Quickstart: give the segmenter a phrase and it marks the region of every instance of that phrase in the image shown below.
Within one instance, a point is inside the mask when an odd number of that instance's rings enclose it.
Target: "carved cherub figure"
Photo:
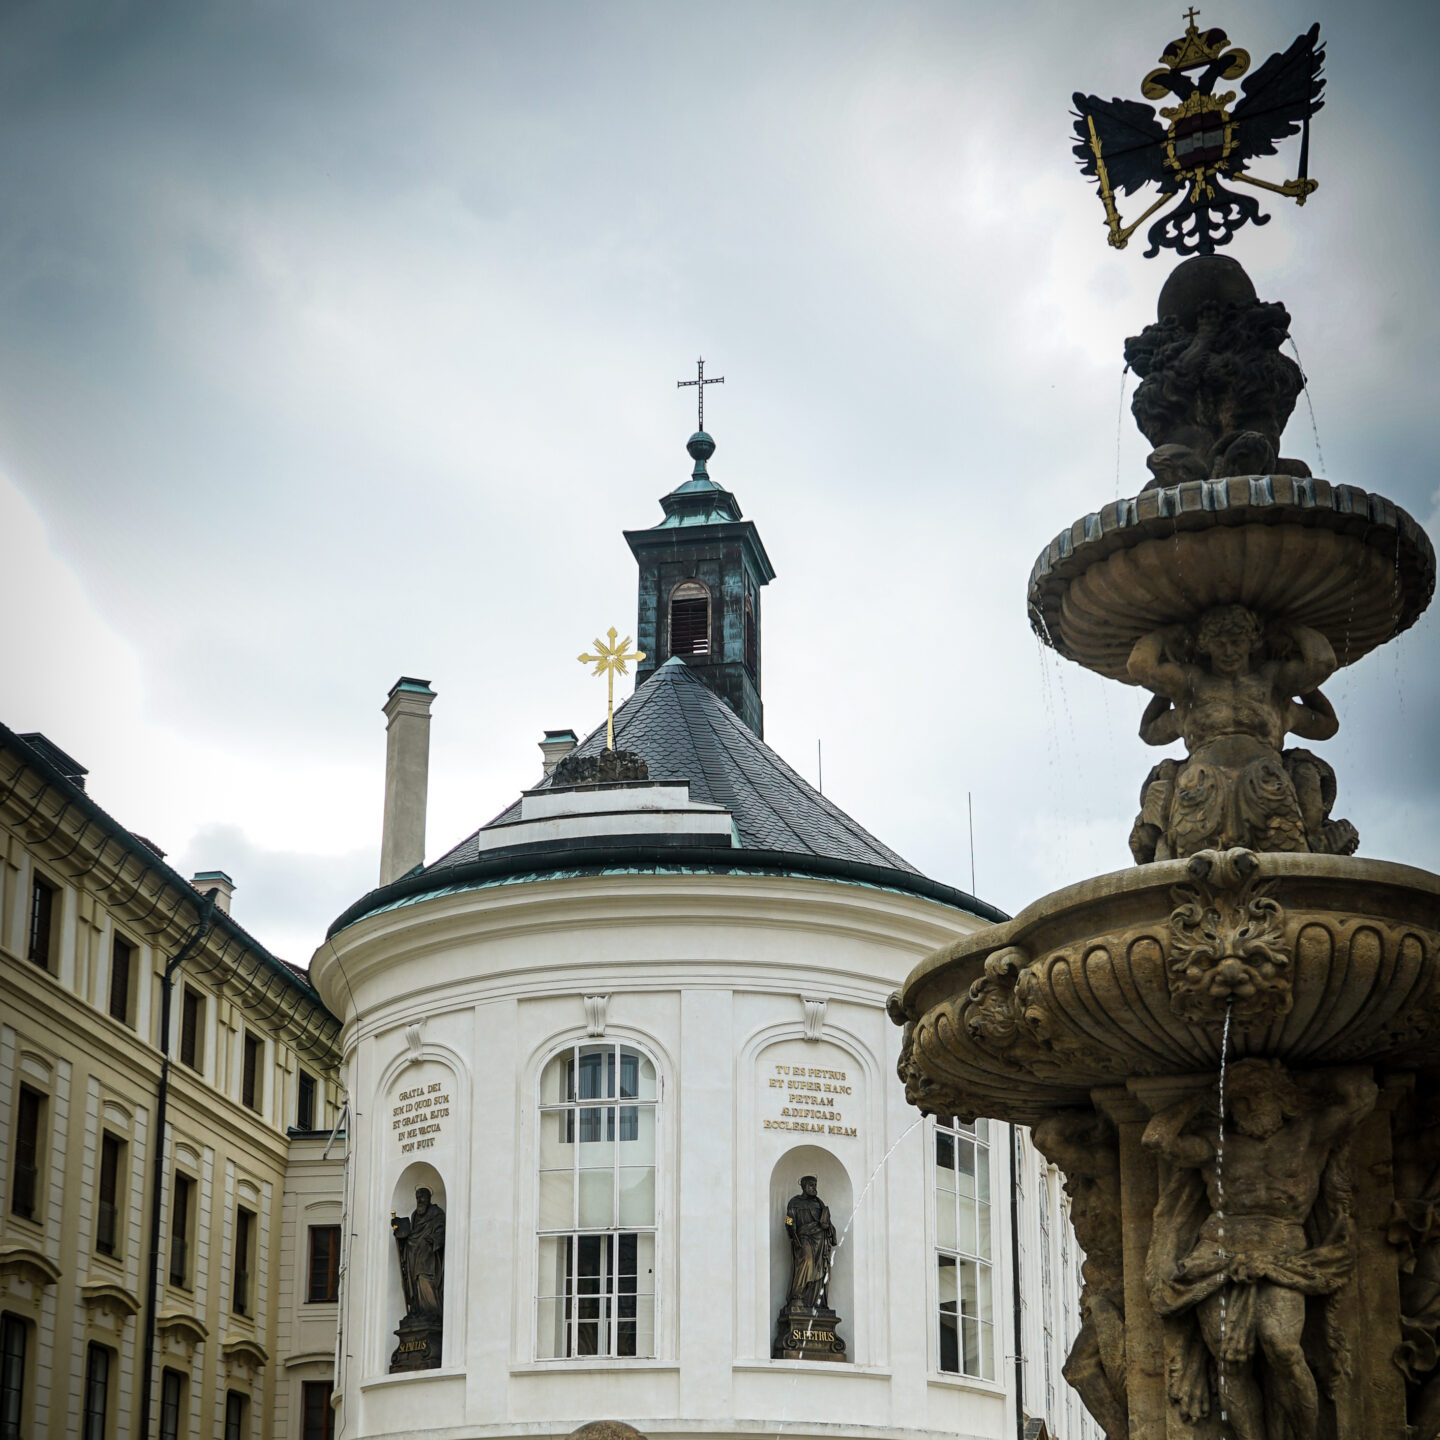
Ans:
[[[1317,631],[1295,623],[1266,630],[1259,617],[1245,606],[1225,604],[1206,611],[1194,625],[1173,625],[1147,634],[1135,643],[1128,662],[1130,677],[1156,694],[1141,720],[1140,733],[1147,743],[1161,745],[1184,739],[1188,759],[1162,761],[1147,780],[1130,845],[1138,863],[1187,856],[1203,849],[1241,847],[1264,851],[1352,851],[1359,839],[1348,822],[1327,819],[1334,796],[1333,770],[1307,750],[1280,751],[1288,732],[1312,739],[1328,739],[1339,728],[1333,709],[1318,688],[1338,667],[1330,642]]]
[[[1353,1234],[1341,1151],[1350,1134],[1374,1106],[1379,1089],[1367,1070],[1331,1070],[1312,1088],[1297,1084],[1280,1062],[1251,1059],[1232,1064],[1226,1075],[1226,1127],[1221,1175],[1217,1088],[1204,1089],[1154,1115],[1141,1141],[1176,1168],[1157,1205],[1147,1275],[1153,1306],[1162,1317],[1194,1313],[1202,1343],[1215,1362],[1223,1401],[1237,1440],[1276,1440],[1280,1432],[1266,1424],[1267,1407],[1283,1416],[1294,1440],[1317,1434],[1319,1405],[1316,1381],[1302,1347],[1307,1296],[1330,1296],[1344,1284],[1354,1265]],[[1209,1413],[1209,1388],[1193,1348],[1172,1377],[1172,1391],[1188,1420]],[[1264,1363],[1265,1387],[1256,1372],[1257,1353]]]

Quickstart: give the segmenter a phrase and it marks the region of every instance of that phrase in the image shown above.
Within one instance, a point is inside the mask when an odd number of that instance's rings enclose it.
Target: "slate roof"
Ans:
[[[742,849],[816,856],[883,867],[916,875],[921,873],[811,786],[757,736],[679,658],[672,658],[650,675],[614,714],[616,748],[635,752],[647,762],[651,780],[689,780],[691,801],[723,805],[734,818]],[[440,880],[444,871],[478,859],[477,831],[421,872]],[[604,749],[605,731],[603,724],[577,748],[576,755],[594,755]],[[519,800],[482,828],[488,830],[519,820]],[[535,788],[551,788],[548,778]]]

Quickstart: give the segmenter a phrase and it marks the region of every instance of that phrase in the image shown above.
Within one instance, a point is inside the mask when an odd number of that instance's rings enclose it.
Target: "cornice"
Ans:
[[[722,969],[729,975],[752,968],[765,974],[777,989],[793,988],[800,976],[853,988],[854,998],[868,1000],[871,986],[893,988],[920,957],[984,924],[942,903],[898,891],[805,876],[634,873],[552,879],[439,894],[366,917],[335,936],[317,952],[311,964],[322,993],[332,990],[335,1009],[351,1010],[349,988],[464,946],[517,938],[592,935],[598,930],[674,928],[680,935],[664,953],[604,964],[607,976],[622,971],[644,984],[704,983]],[[776,961],[713,956],[684,961],[684,931],[801,933],[816,944],[777,977]],[[597,984],[596,964],[557,965],[552,949],[525,964],[509,958],[496,970],[473,978],[481,993],[528,988],[529,976],[551,988],[572,968],[578,984]],[[816,958],[825,937],[881,948],[895,956],[895,976],[850,969],[836,972],[834,960]]]

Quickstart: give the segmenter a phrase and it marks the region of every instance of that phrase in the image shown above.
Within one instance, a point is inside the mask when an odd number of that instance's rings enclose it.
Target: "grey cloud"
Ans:
[[[432,850],[461,835],[531,780],[540,728],[594,723],[600,700],[571,658],[597,628],[633,618],[634,567],[619,530],[658,519],[655,497],[683,478],[691,408],[673,387],[702,349],[728,383],[706,406],[720,446],[713,469],[759,524],[780,574],[766,597],[767,736],[803,769],[824,737],[827,790],[903,854],[968,886],[966,791],[974,793],[981,893],[1010,908],[1087,871],[1125,865],[1129,807],[1153,756],[1134,734],[1140,698],[1041,654],[1024,621],[1024,582],[1035,553],[1062,526],[1116,494],[1141,484],[1144,446],[1125,415],[1117,437],[1122,340],[1147,320],[1166,265],[1106,250],[1097,199],[1074,171],[1066,115],[1074,88],[1131,94],[1178,17],[1113,3],[1093,9],[832,3],[696,8],[656,4],[15,6],[0,25],[0,468],[43,512],[53,544],[142,662],[147,717],[285,773],[325,754],[379,768],[379,699],[402,670],[437,683]],[[1257,55],[1317,17],[1330,41],[1330,98],[1311,147],[1320,193],[1237,245],[1264,295],[1290,304],[1329,472],[1428,515],[1435,495],[1436,198],[1413,180],[1437,148],[1428,67],[1438,22],[1430,6],[1257,5],[1221,21]],[[1340,807],[1360,824],[1367,852],[1440,859],[1434,765],[1423,738],[1440,730],[1440,631],[1428,616],[1398,651],[1374,656],[1338,686]],[[318,935],[348,898],[309,892],[304,825],[241,888],[259,933]],[[35,676],[0,680],[4,716],[19,720]],[[188,804],[202,835],[228,823],[197,788]],[[1310,459],[1309,418],[1301,408],[1286,448]]]

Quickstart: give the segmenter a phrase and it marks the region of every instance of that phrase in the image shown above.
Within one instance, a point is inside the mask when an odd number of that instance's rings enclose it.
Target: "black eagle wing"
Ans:
[[[1271,55],[1242,85],[1243,97],[1233,108],[1232,115],[1237,127],[1236,150],[1241,160],[1277,153],[1278,143],[1299,132],[1302,122],[1322,107],[1324,47],[1319,42],[1319,23],[1295,40],[1286,51]]]
[[[1073,130],[1079,141],[1073,148],[1085,176],[1098,177],[1090,126],[1092,121],[1110,184],[1114,190],[1130,194],[1149,184],[1165,182],[1169,174],[1164,163],[1164,147],[1168,131],[1157,119],[1154,108],[1139,102],[1117,99],[1106,101],[1094,95],[1087,96],[1077,92],[1073,98],[1077,114]]]

